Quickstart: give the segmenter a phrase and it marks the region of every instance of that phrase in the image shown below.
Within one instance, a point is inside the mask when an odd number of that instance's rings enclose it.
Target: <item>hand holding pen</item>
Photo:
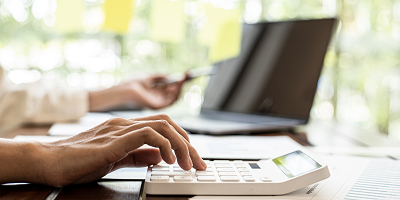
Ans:
[[[213,67],[209,66],[208,67],[204,67],[188,70],[183,78],[181,73],[171,74],[163,77],[157,80],[154,80],[154,81],[151,86],[151,87],[155,88],[164,87],[170,84],[178,83],[179,82],[183,80],[184,81],[190,80],[197,77],[208,75],[212,75],[211,71]]]
[[[93,111],[99,111],[106,110],[113,107],[121,105],[133,105],[141,107],[145,107],[153,109],[160,109],[168,106],[174,103],[178,99],[183,83],[198,76],[210,75],[211,67],[201,67],[203,68],[198,68],[187,71],[185,75],[181,73],[164,76],[151,76],[132,79],[126,82],[104,90],[93,91],[89,92],[90,110]]]

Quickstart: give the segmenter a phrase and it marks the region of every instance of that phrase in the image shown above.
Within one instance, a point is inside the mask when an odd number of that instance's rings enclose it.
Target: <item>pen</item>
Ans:
[[[177,73],[173,74],[167,75],[165,80],[157,82],[153,82],[152,85],[153,88],[158,87],[163,87],[169,84],[175,83],[181,80],[182,78],[182,73]],[[212,66],[206,66],[208,67],[203,67],[192,69],[187,72],[188,74],[188,80],[198,77],[208,75],[212,75]]]

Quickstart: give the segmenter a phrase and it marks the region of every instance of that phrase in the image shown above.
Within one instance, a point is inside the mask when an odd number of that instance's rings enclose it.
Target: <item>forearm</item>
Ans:
[[[104,90],[90,91],[89,94],[89,110],[92,111],[101,111],[114,107],[122,105],[130,101],[128,99],[126,92],[127,94],[126,88],[125,88],[120,85],[118,85]]]
[[[10,130],[24,123],[50,123],[73,120],[76,120],[83,116],[88,110],[88,92],[83,89],[71,88],[62,84],[52,83],[43,81],[33,83],[16,85],[14,84],[0,84],[0,132]]]
[[[23,182],[30,182],[37,183],[41,177],[39,176],[40,167],[39,165],[41,157],[39,147],[39,143],[35,142],[26,142],[16,141],[8,139],[0,139],[0,184],[4,183]]]

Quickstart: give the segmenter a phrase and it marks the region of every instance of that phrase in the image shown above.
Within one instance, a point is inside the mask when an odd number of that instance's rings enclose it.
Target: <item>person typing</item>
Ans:
[[[99,179],[108,173],[123,167],[143,167],[157,164],[162,160],[169,164],[174,163],[176,159],[182,169],[187,170],[194,168],[198,170],[205,170],[207,166],[190,143],[187,133],[165,114],[151,116],[132,119],[113,118],[91,129],[69,138],[52,143],[30,142],[24,142],[7,139],[0,139],[0,183],[25,182],[41,184],[58,187],[74,184],[88,183]],[[144,143],[157,148],[139,149]]]
[[[72,184],[86,183],[97,180],[109,173],[123,167],[142,167],[157,164],[163,160],[171,164],[176,160],[182,168],[188,170],[192,168],[203,170],[207,166],[190,143],[186,132],[181,128],[165,114],[131,119],[114,118],[70,138],[51,143],[31,142],[24,142],[7,139],[0,139],[0,183],[27,182],[59,187]],[[67,87],[58,83],[49,83],[44,81],[27,84],[16,85],[7,80],[4,71],[0,66],[0,131],[10,130],[26,123],[52,123],[60,121],[74,120],[79,118],[89,111],[99,111],[130,103],[149,108],[158,109],[170,105],[178,98],[181,87],[187,77],[177,82],[160,87],[152,87],[153,83],[162,81],[166,78],[162,76],[152,76],[131,80],[104,90],[90,91]],[[139,149],[144,143],[157,148]]]

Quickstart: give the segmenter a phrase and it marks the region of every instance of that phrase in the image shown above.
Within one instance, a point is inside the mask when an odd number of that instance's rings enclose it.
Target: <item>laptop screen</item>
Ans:
[[[215,64],[205,95],[202,112],[211,111],[222,111],[232,113],[240,113],[264,116],[274,116],[298,119],[308,119],[316,90],[326,51],[330,40],[335,19],[319,19],[317,20],[306,20],[249,24],[244,24],[241,53],[238,57]]]

